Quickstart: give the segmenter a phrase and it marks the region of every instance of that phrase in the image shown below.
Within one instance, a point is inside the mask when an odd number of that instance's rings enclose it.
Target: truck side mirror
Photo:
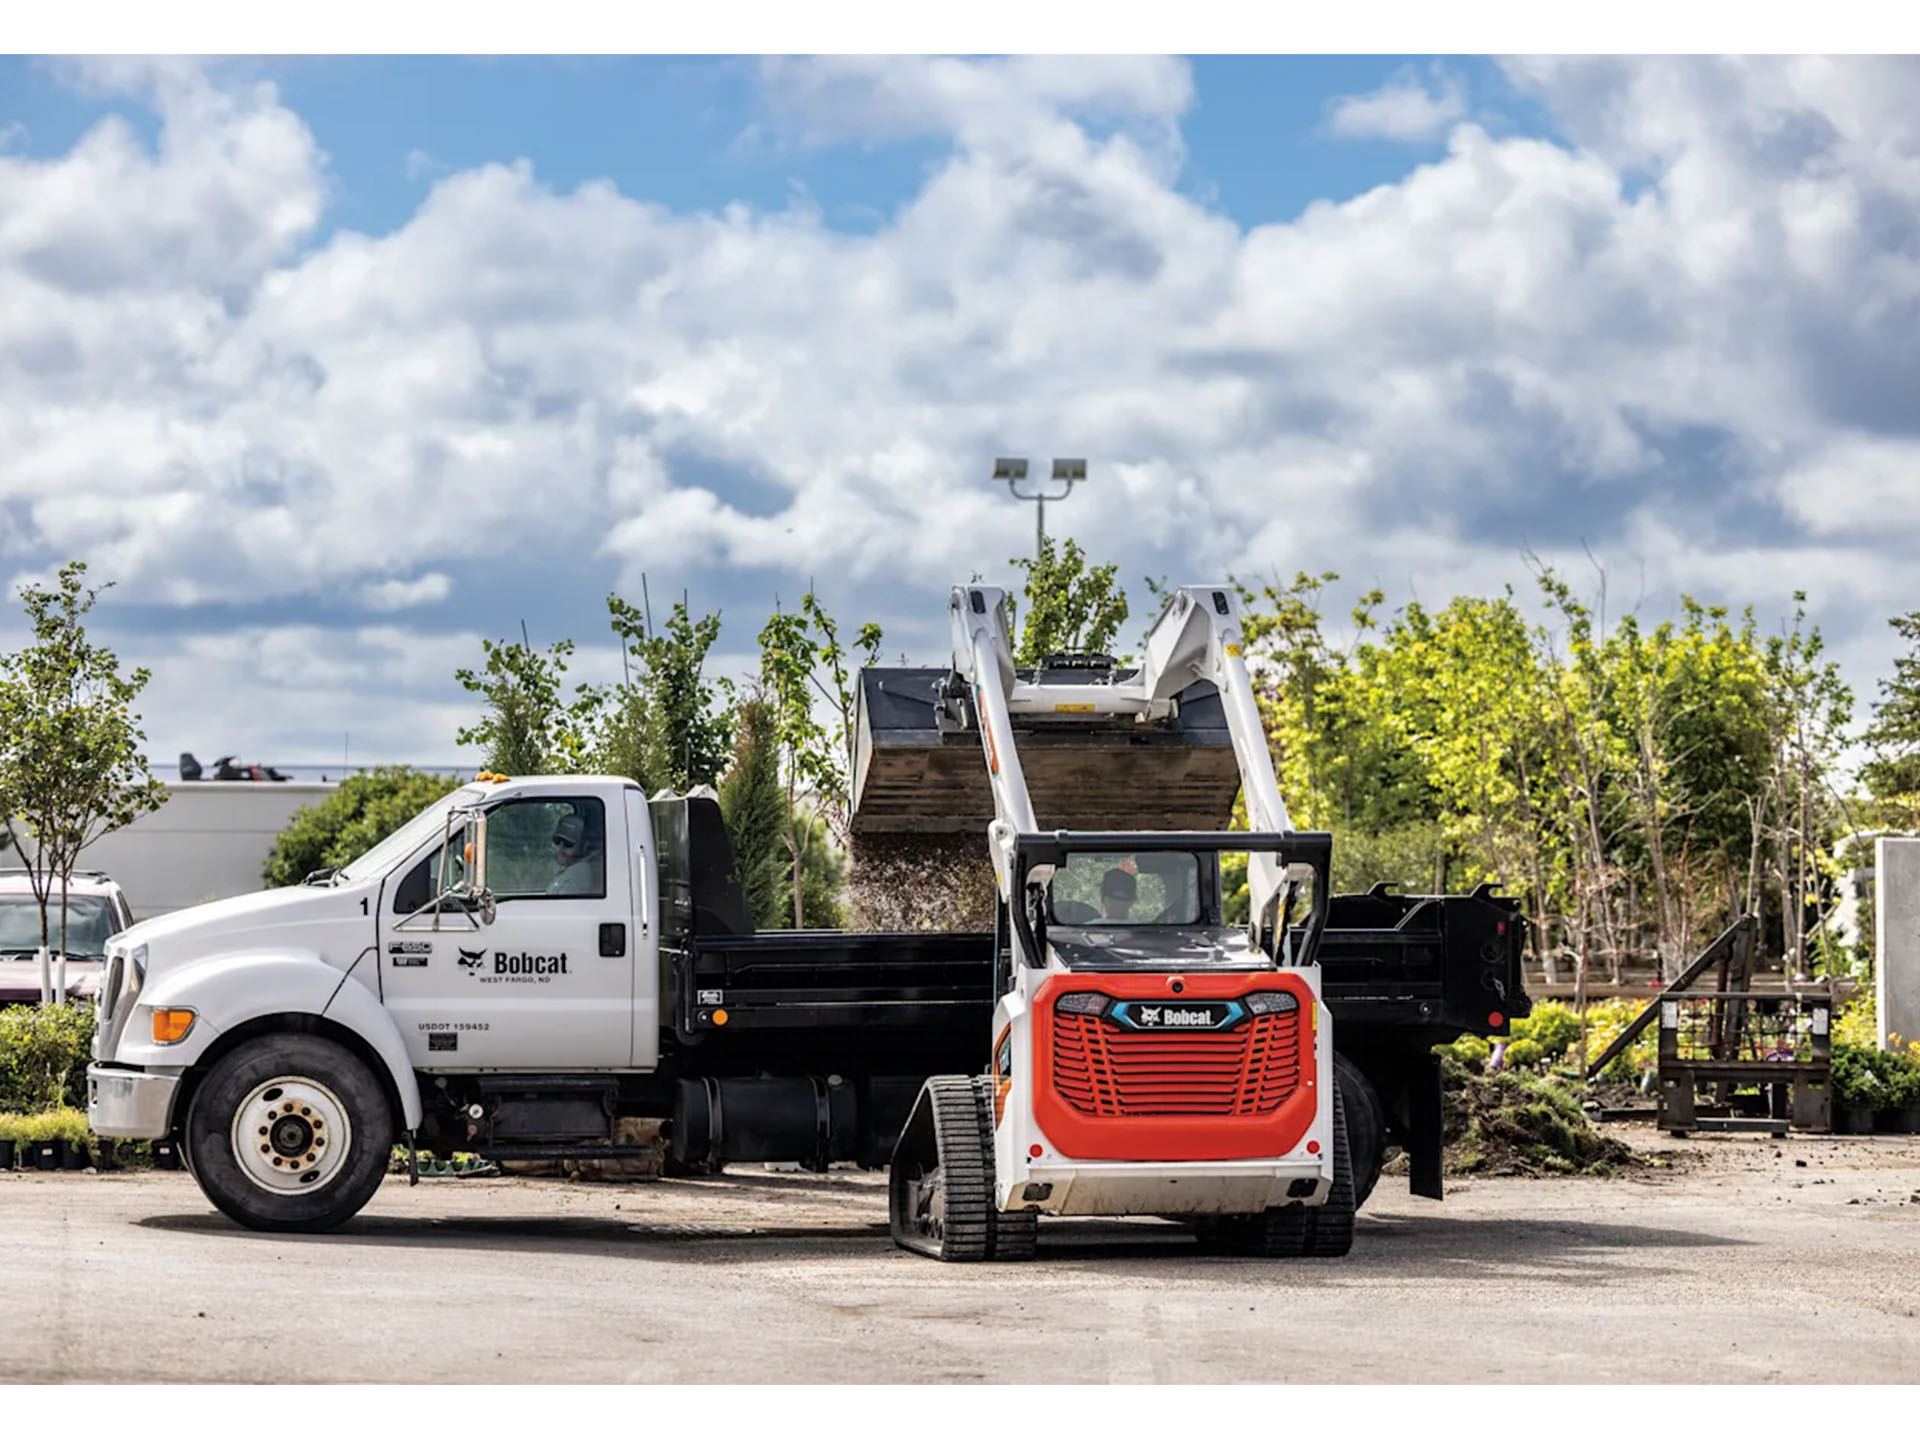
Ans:
[[[469,810],[456,813],[460,826],[443,850],[438,888],[441,900],[450,900],[479,915],[483,923],[492,924],[498,914],[495,899],[487,886],[487,817],[485,811]]]

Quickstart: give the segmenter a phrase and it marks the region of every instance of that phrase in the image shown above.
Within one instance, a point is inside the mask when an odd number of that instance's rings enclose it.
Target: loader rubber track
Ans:
[[[1225,1217],[1198,1229],[1201,1240],[1238,1253],[1268,1258],[1340,1258],[1351,1252],[1356,1204],[1352,1160],[1346,1132],[1343,1088],[1336,1079],[1333,1103],[1334,1176],[1326,1202],[1318,1206],[1275,1207],[1258,1214]]]
[[[987,1077],[937,1076],[928,1080],[895,1149],[889,1178],[890,1224],[894,1240],[905,1249],[937,1259],[956,1262],[1031,1258],[1037,1239],[1037,1215],[1030,1212],[1003,1213],[996,1208],[991,1083]]]

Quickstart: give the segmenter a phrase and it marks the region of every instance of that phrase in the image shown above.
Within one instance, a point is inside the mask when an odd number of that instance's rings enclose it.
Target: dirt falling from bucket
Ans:
[[[990,931],[994,926],[995,888],[984,833],[921,834],[884,832],[856,836],[850,852],[848,881],[849,927],[865,931]]]

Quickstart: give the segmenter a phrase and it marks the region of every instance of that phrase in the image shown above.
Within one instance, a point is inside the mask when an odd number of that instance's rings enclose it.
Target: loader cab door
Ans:
[[[432,900],[440,865],[438,838],[390,876],[383,895],[380,943],[384,994],[417,1068],[459,1070],[486,1068],[552,1071],[623,1069],[631,1064],[635,959],[633,869],[627,862],[624,808],[584,791],[514,797],[489,808],[487,818],[487,882],[496,902],[492,924],[475,913],[452,908],[438,918],[415,912]]]

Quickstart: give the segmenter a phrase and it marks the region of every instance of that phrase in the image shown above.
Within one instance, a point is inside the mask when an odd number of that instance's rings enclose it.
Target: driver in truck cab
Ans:
[[[556,873],[546,892],[553,895],[597,895],[603,890],[599,873],[601,858],[598,846],[587,832],[583,819],[577,814],[563,816],[557,823],[551,837]]]

